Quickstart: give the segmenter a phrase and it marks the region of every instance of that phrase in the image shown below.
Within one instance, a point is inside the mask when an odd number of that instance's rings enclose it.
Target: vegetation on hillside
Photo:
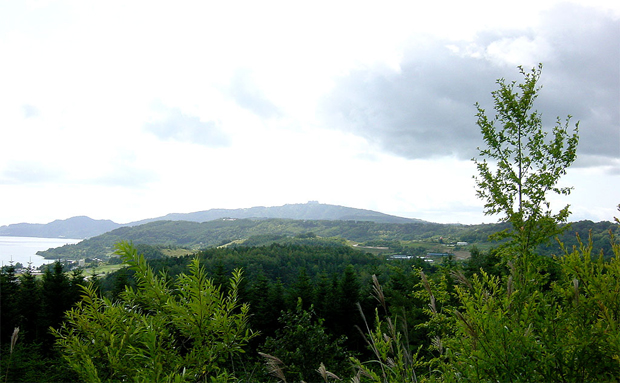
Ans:
[[[460,241],[486,249],[495,245],[496,241],[488,240],[491,234],[507,230],[511,225],[507,223],[471,225],[458,225],[427,223],[393,224],[384,224],[371,222],[339,221],[308,221],[269,219],[267,220],[220,220],[201,223],[181,221],[160,221],[134,227],[124,227],[73,245],[67,245],[37,253],[49,259],[74,260],[88,258],[108,259],[114,251],[114,245],[120,241],[127,240],[139,245],[148,245],[160,248],[183,248],[195,251],[206,248],[222,246],[259,246],[274,243],[313,243],[320,242],[323,246],[326,242],[341,243],[345,241],[378,247],[387,243],[394,254],[403,253],[425,243],[455,244]],[[611,256],[611,248],[606,238],[610,229],[620,235],[620,230],[610,222],[579,221],[566,226],[567,230],[562,230],[559,239],[570,247],[578,244],[574,233],[579,233],[585,239],[591,231],[594,239],[594,248],[596,252],[603,250],[606,256]],[[537,251],[546,255],[561,254],[561,248],[554,240],[539,246]],[[424,255],[424,251],[410,255]]]

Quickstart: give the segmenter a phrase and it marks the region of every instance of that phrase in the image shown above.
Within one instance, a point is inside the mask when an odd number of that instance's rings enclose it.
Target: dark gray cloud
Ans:
[[[496,78],[521,81],[522,77],[513,65],[499,64],[490,57],[488,46],[523,41],[539,44],[543,40],[544,52],[534,49],[542,58],[532,57],[536,62],[543,61],[544,66],[541,82],[543,86],[536,108],[543,114],[543,123],[549,127],[554,126],[557,115],[564,119],[569,114],[573,116],[573,122],[581,120],[579,153],[586,158],[580,164],[588,167],[587,157],[596,156],[611,159],[620,159],[619,100],[620,96],[620,22],[601,12],[570,5],[565,5],[546,14],[541,22],[542,27],[534,30],[480,34],[474,43],[458,47],[460,52],[474,49],[482,55],[455,53],[444,40],[412,47],[405,55],[399,72],[373,69],[355,71],[339,79],[334,89],[322,102],[319,112],[328,126],[353,132],[393,153],[410,159],[452,155],[467,160],[477,154],[476,148],[482,144],[476,122],[474,102],[480,102],[489,115],[493,114],[491,91],[497,89]]]
[[[342,79],[322,107],[329,125],[346,129],[382,146],[389,151],[407,158],[425,158],[452,155],[471,158],[480,142],[474,123],[474,102],[485,96],[499,72],[487,62],[480,59],[456,57],[444,45],[417,50],[417,56],[401,64],[401,72],[355,72]]]
[[[554,58],[545,67],[543,74],[544,87],[541,92],[539,108],[548,118],[570,114],[574,116],[574,121],[580,120],[580,138],[579,153],[585,155],[577,164],[587,166],[591,162],[587,157],[603,157],[620,159],[620,20],[614,19],[591,9],[566,4],[549,13],[543,32],[549,41],[553,42]]]
[[[232,97],[239,106],[250,111],[260,117],[265,118],[273,118],[281,116],[281,110],[269,100],[255,83],[249,70],[238,70],[233,77],[230,85],[229,92]]]
[[[182,142],[187,142],[212,147],[225,147],[230,145],[230,137],[220,129],[217,123],[213,121],[204,122],[197,117],[184,114],[177,108],[166,109],[165,119],[159,121],[145,124],[145,129],[163,140],[172,140]]]

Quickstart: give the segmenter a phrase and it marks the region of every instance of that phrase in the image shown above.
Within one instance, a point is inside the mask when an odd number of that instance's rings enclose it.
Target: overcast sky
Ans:
[[[570,197],[552,197],[553,207],[571,204],[572,220],[612,220],[620,200],[620,6],[617,1],[506,1],[441,2],[313,2],[227,1],[214,2],[62,1],[0,1],[0,225],[23,222],[40,223],[82,215],[123,223],[178,212],[302,203],[312,200],[433,221],[470,223],[495,222],[498,217],[483,216],[482,201],[475,199],[473,158],[481,142],[474,103],[479,102],[492,114],[491,92],[497,88],[496,79],[520,80],[517,65],[529,68],[543,62],[542,90],[536,106],[547,128],[570,114],[581,125],[578,158],[560,184],[576,188]]]

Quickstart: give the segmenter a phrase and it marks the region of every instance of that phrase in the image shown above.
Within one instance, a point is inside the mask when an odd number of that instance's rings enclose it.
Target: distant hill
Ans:
[[[83,216],[70,218],[65,220],[57,220],[47,224],[38,224],[20,223],[0,227],[0,236],[16,236],[54,238],[61,237],[81,239],[94,237],[99,235],[124,226],[135,226],[158,221],[175,221],[206,222],[224,218],[247,219],[261,219],[272,218],[302,220],[332,220],[355,221],[368,221],[378,223],[404,223],[425,222],[421,220],[399,217],[374,211],[320,203],[316,202],[310,202],[303,204],[290,204],[273,207],[257,207],[237,209],[213,209],[190,213],[174,213],[159,217],[132,222],[125,224],[119,224],[109,220],[96,220]]]
[[[160,217],[147,219],[130,223],[129,226],[141,225],[146,223],[164,220],[176,221],[205,222],[223,218],[249,219],[254,218],[272,218],[302,220],[333,220],[356,221],[367,221],[379,223],[404,223],[425,222],[418,219],[405,218],[386,214],[370,210],[360,209],[328,204],[323,204],[316,202],[309,202],[304,204],[287,204],[282,206],[270,207],[257,207],[237,209],[213,209],[190,213],[173,213]]]
[[[38,224],[22,223],[0,226],[0,236],[13,236],[32,237],[55,238],[59,237],[80,239],[93,237],[120,227],[121,225],[109,220],[95,220],[85,216],[78,216],[63,220],[58,220],[45,224]]]

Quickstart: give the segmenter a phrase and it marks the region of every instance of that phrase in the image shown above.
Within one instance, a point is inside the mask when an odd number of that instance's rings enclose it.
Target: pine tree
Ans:
[[[36,341],[41,333],[45,332],[46,329],[41,328],[40,322],[41,310],[41,286],[35,275],[32,274],[32,270],[29,268],[19,277],[20,281],[19,301],[18,305],[20,317],[20,327],[22,335],[25,341],[30,342]]]
[[[12,264],[8,266],[3,266],[0,272],[0,319],[1,327],[0,342],[4,345],[10,344],[10,340],[14,330],[19,324],[19,315],[17,303],[17,299],[19,288],[18,278],[15,273],[15,268]]]

